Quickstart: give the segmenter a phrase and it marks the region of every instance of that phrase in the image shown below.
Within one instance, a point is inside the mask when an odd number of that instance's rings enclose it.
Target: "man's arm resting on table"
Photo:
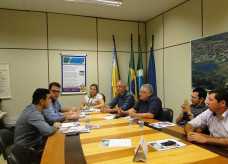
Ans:
[[[101,108],[101,110],[100,111],[104,113],[116,112],[119,111],[115,108],[111,109],[109,105],[104,106],[106,107]]]
[[[214,145],[219,146],[228,147],[228,137],[222,138],[217,138],[204,135],[199,133],[193,132],[195,129],[191,124],[187,123],[185,127],[185,132],[186,130],[188,140],[191,141],[198,142],[198,143]]]
[[[194,132],[195,130],[195,129],[191,124],[187,123],[184,128],[185,128],[185,130],[188,136],[188,133]]]
[[[132,117],[137,117],[144,118],[153,119],[154,118],[154,114],[150,113],[136,113],[136,110],[135,110],[133,108],[129,109],[129,110],[125,112],[127,116],[128,115]]]

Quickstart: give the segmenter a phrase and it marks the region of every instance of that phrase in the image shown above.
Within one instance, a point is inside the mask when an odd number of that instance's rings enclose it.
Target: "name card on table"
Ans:
[[[140,161],[147,162],[148,152],[148,148],[147,143],[144,138],[143,135],[138,145],[135,149],[135,155],[133,159],[133,161],[138,162],[136,161]],[[139,148],[142,147],[142,151],[139,151]]]

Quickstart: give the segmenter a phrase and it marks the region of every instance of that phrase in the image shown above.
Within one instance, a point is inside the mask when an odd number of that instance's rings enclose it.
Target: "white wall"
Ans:
[[[135,53],[135,64],[137,64],[138,38],[138,33],[140,33],[143,53],[144,69],[146,73],[145,23],[129,21],[124,21],[101,19],[78,16],[48,13],[6,10],[2,9],[0,11],[0,62],[9,62],[10,64],[12,99],[3,100],[3,111],[7,112],[5,122],[10,124],[15,122],[16,118],[20,115],[23,110],[32,100],[32,95],[36,88],[47,88],[49,83],[55,81],[61,83],[61,58],[60,53],[71,54],[87,54],[87,86],[93,83],[98,83],[100,87],[100,91],[106,95],[106,103],[110,102],[111,74],[111,69],[113,45],[112,35],[115,35],[117,52],[121,79],[127,81],[129,60],[131,47],[130,36],[132,33]],[[61,95],[60,100],[61,104],[66,107],[75,106],[79,108],[82,100],[85,95]]]
[[[190,41],[194,39],[227,31],[228,24],[227,20],[228,14],[226,7],[228,4],[228,0],[221,0],[217,1],[211,0],[191,0],[173,9],[162,14],[146,23],[147,35],[147,51],[149,51],[149,46],[151,43],[151,36],[154,35],[154,51],[157,75],[158,95],[163,100],[163,106],[174,110],[174,122],[181,112],[180,106],[186,98],[190,101],[190,96],[192,91],[191,84],[191,62]]]
[[[162,99],[163,107],[171,107],[174,111],[174,121],[180,112],[180,106],[185,98],[190,99],[191,89],[191,65],[190,40],[227,31],[228,24],[227,20],[228,14],[226,7],[228,4],[228,0],[190,0],[183,4],[166,12],[155,18],[145,23],[129,21],[112,20],[50,13],[32,12],[8,10],[0,9],[0,62],[9,62],[10,64],[12,99],[3,100],[3,111],[7,112],[6,118],[11,118],[15,121],[22,111],[31,101],[32,94],[36,88],[41,87],[47,88],[49,83],[54,81],[61,82],[61,76],[60,53],[79,54],[87,54],[87,87],[92,83],[98,83],[100,87],[100,91],[106,95],[106,103],[110,102],[111,72],[111,65],[113,44],[112,35],[115,34],[117,52],[121,79],[127,81],[128,69],[130,54],[130,34],[133,34],[133,39],[135,55],[135,67],[137,67],[138,49],[138,33],[140,33],[142,46],[145,78],[147,77],[150,45],[151,45],[151,36],[154,35],[154,51],[157,75],[158,96]],[[60,98],[61,103],[66,107],[74,106],[79,107],[84,95],[62,95]]]

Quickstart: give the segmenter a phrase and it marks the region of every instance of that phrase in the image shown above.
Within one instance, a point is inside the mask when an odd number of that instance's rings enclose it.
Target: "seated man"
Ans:
[[[119,80],[117,84],[117,92],[118,92],[117,96],[112,100],[113,101],[101,109],[101,112],[117,112],[119,108],[120,109],[124,111],[125,111],[133,107],[135,103],[135,101],[134,97],[131,93],[126,90],[126,83],[124,81],[120,80]],[[115,108],[116,105],[118,105],[118,108]]]
[[[55,82],[51,83],[50,82],[49,86],[51,102],[49,107],[48,108],[43,110],[43,113],[48,116],[53,117],[58,117],[63,115],[67,116],[70,112],[71,115],[72,112],[76,112],[78,110],[75,108],[70,108],[72,109],[65,108],[62,106],[60,104],[58,99],[61,91],[61,85],[59,83]]]
[[[156,119],[162,121],[165,119],[162,107],[162,103],[160,99],[157,97],[153,95],[153,89],[151,85],[149,84],[143,84],[140,90],[140,98],[133,108],[129,109],[128,111],[118,110],[118,113],[121,115],[128,115],[132,117],[147,118]]]
[[[209,97],[207,103],[209,109],[208,109],[199,115],[194,119],[188,122],[185,127],[185,132],[186,130],[188,140],[200,143],[228,147],[228,93],[227,89],[218,89],[209,92]],[[194,132],[197,128],[198,128],[203,126],[207,126],[210,132],[211,136],[207,136]]]
[[[43,116],[42,111],[46,108],[48,108],[51,101],[50,96],[50,91],[47,89],[39,88],[33,93],[33,97],[32,104],[28,105],[17,120],[15,128],[14,139],[15,144],[22,145],[20,146],[27,147],[32,147],[36,149],[37,150],[43,149],[46,142],[47,137],[54,134],[56,130],[60,125],[60,123],[58,123],[67,119],[66,116],[54,117]],[[70,115],[72,116],[67,118],[76,117],[75,115],[74,115]]]
[[[197,116],[203,112],[207,109],[208,109],[205,103],[205,101],[207,94],[206,90],[205,90],[202,88],[198,88],[194,89],[191,96],[191,100],[192,104],[190,106],[189,103],[186,99],[182,105],[181,104],[182,112],[178,118],[176,120],[176,124],[180,124],[179,125],[184,127],[185,124],[189,121],[193,119]]]

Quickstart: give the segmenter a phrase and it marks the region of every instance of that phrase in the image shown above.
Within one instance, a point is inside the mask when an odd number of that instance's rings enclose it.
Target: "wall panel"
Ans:
[[[32,100],[32,95],[36,88],[47,88],[48,84],[48,75],[47,60],[46,51],[42,50],[0,50],[0,62],[9,62],[10,64],[11,91],[12,98],[3,100],[3,111],[7,111],[7,117],[18,117],[27,105],[31,104]]]
[[[47,34],[46,25],[46,16],[44,13],[34,12],[17,11],[9,10],[0,10],[0,48],[20,48],[41,49],[46,49],[47,47],[47,41],[46,32]]]
[[[174,123],[177,116],[181,113],[181,109],[180,107],[181,105],[184,101],[184,99],[188,99],[190,103],[191,87],[191,61],[190,48],[190,44],[187,44],[183,45],[170,48],[165,49],[164,54],[164,80],[165,106],[174,110]]]
[[[94,18],[82,17],[69,15],[53,14],[48,14],[48,28],[49,28],[48,32],[49,36],[48,35],[49,41],[49,48],[52,49],[77,50],[95,50],[97,46],[96,35],[96,19]]]
[[[116,48],[117,51],[130,51],[131,49],[131,34],[133,35],[133,39],[134,49],[137,50],[138,48],[138,23],[136,22],[120,21],[114,20],[98,19],[98,51],[112,51],[113,47],[113,40],[112,36],[114,35],[115,36]]]
[[[202,27],[201,20],[201,0],[191,0],[184,4],[175,8],[164,14],[164,47],[166,47],[188,42],[194,38],[199,38],[202,34],[201,25]]]
[[[216,34],[228,31],[228,10],[227,11],[228,1],[226,0],[216,0],[218,1],[210,0],[204,0],[203,3],[203,12],[204,10],[203,19],[203,24],[204,36],[207,36]]]
[[[151,51],[150,50],[152,39],[152,35],[154,35],[154,50],[159,49],[163,47],[163,21],[162,23],[163,16],[159,16],[148,22],[147,22],[146,26],[147,42],[147,51]]]

